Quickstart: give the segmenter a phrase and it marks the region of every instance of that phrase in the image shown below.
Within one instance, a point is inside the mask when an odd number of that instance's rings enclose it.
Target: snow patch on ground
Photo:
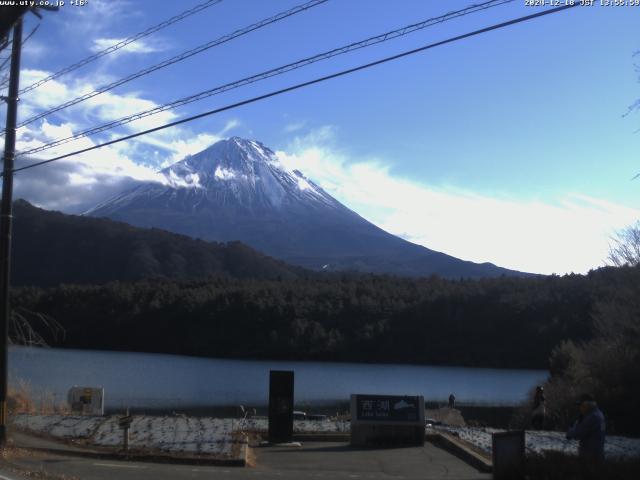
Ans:
[[[132,450],[153,450],[171,453],[206,454],[226,457],[231,456],[234,444],[241,442],[239,421],[230,419],[194,418],[183,416],[165,416],[161,417],[143,416],[135,416],[130,427],[129,438],[129,445]],[[123,431],[119,426],[119,416],[102,417],[49,415],[23,415],[14,416],[13,422],[16,427],[39,434],[45,434],[55,438],[85,440],[87,445],[101,447],[121,447],[123,442]]]
[[[165,416],[138,415],[133,417],[129,433],[129,444],[131,449],[137,450],[150,449],[174,453],[207,454],[230,456],[234,445],[242,432],[255,432],[266,433],[268,429],[268,420],[264,418],[234,419],[230,418],[190,417],[181,415]],[[24,430],[39,434],[45,434],[58,439],[70,439],[83,440],[88,446],[109,447],[121,447],[123,440],[123,432],[119,425],[119,416],[96,417],[92,416],[36,415],[20,414],[13,418],[13,425]],[[294,421],[294,433],[340,433],[349,431],[349,422],[323,420],[321,421]]]
[[[35,432],[49,435],[53,437],[67,439],[71,438],[84,439],[89,438],[95,430],[104,421],[103,417],[72,416],[66,415],[17,415],[13,420],[14,425],[20,428]]]
[[[572,455],[577,455],[578,442],[574,440],[566,440],[564,432],[546,431],[525,431],[525,446],[527,454],[540,454],[546,451],[554,451]],[[454,435],[471,444],[490,455],[492,447],[492,434],[504,431],[498,429],[469,427],[435,426],[427,430],[438,431],[443,431]],[[605,443],[605,457],[610,458],[627,458],[640,457],[640,439],[617,436],[607,436]]]
[[[227,456],[231,455],[233,445],[238,442],[239,434],[245,432],[267,433],[269,421],[264,417],[241,419],[205,417],[188,417],[183,415],[161,416],[135,415],[130,428],[130,449],[150,449],[176,453],[209,454]],[[85,441],[89,446],[118,447],[122,445],[122,431],[118,424],[119,416],[95,417],[88,416],[36,415],[20,414],[13,418],[14,425],[21,429],[62,439],[76,439]],[[543,431],[527,431],[525,437],[527,454],[539,454],[548,450],[577,455],[577,442],[566,440],[563,432]],[[491,435],[505,430],[486,428],[441,425],[427,428],[427,432],[444,432],[454,435],[476,447],[487,454],[491,455]],[[609,458],[625,458],[640,457],[640,439],[617,436],[606,436],[605,455]],[[294,433],[350,433],[350,422],[326,419],[315,421],[310,420],[294,421]]]

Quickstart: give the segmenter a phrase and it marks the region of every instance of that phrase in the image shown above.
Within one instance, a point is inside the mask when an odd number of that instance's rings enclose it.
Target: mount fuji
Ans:
[[[271,150],[258,141],[234,137],[218,142],[200,152],[174,164],[160,172],[162,182],[144,182],[92,208],[85,215],[110,218],[141,227],[155,227],[206,240],[225,241],[238,240],[262,252],[290,263],[316,270],[348,270],[416,276],[436,274],[449,278],[466,277],[473,278],[525,274],[486,263],[480,264],[462,260],[409,242],[382,230],[339,202],[299,171],[286,169]]]

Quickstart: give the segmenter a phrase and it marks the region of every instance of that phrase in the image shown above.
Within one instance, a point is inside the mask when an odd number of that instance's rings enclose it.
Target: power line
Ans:
[[[239,37],[307,10],[319,5],[327,2],[329,0],[312,0],[300,5],[299,5],[253,24],[223,36],[194,48],[168,59],[127,76],[63,103],[44,112],[35,115],[19,123],[18,127],[24,126],[59,111],[84,101],[141,77],[186,59]]]
[[[38,23],[23,40],[21,46],[23,47],[30,38],[35,34],[39,27],[41,23]],[[11,58],[11,55],[7,56],[0,65],[0,72],[2,72],[5,67],[8,63]],[[9,76],[8,73],[6,77],[0,82],[0,88],[3,88],[9,81]]]
[[[153,128],[69,153],[12,170],[14,173],[57,161],[66,158],[101,148],[192,121],[239,107],[306,87],[363,70],[450,43],[520,23],[575,7],[581,5],[576,2],[514,19],[433,43],[414,49],[338,72],[271,92],[219,108],[188,117]]]
[[[463,9],[432,18],[356,42],[309,57],[248,77],[191,95],[147,110],[123,117],[105,124],[82,131],[70,136],[24,151],[20,152],[21,156],[36,153],[120,126],[153,115],[234,89],[285,73],[324,60],[353,51],[400,37],[442,22],[514,1],[515,0],[492,0],[479,4],[475,4]]]
[[[75,70],[104,56],[114,52],[142,38],[152,34],[201,11],[222,2],[224,0],[208,0],[203,3],[197,5],[192,8],[185,11],[141,32],[122,40],[111,46],[62,69],[22,89],[19,93],[23,94],[37,88],[42,85],[65,74]]]
[[[35,26],[30,32],[24,39],[22,42],[22,46],[24,46],[28,41],[36,32],[39,29],[40,25],[40,21],[39,23],[35,25]]]

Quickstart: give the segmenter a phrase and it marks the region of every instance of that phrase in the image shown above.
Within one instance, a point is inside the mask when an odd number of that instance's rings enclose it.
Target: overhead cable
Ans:
[[[118,143],[162,130],[249,104],[336,78],[344,76],[421,52],[440,46],[509,26],[552,14],[578,6],[579,2],[549,9],[514,19],[443,40],[364,64],[311,80],[297,84],[215,109],[207,111],[156,127],[115,139],[45,160],[37,161],[29,165],[14,169],[13,173],[33,168]]]

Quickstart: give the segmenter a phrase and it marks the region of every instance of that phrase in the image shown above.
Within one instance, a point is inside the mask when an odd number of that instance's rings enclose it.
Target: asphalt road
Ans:
[[[0,480],[20,480],[33,479],[33,473],[38,472],[45,478],[53,478],[99,480],[112,480],[116,478],[124,480],[179,479],[262,479],[266,480],[331,479],[456,479],[460,480],[489,479],[491,475],[481,473],[449,453],[428,443],[423,447],[388,449],[353,449],[343,443],[307,442],[302,448],[288,447],[268,447],[251,449],[255,466],[244,468],[176,465],[105,460],[20,451],[9,455],[8,461],[19,469],[0,467]],[[29,477],[21,472],[30,472]]]

